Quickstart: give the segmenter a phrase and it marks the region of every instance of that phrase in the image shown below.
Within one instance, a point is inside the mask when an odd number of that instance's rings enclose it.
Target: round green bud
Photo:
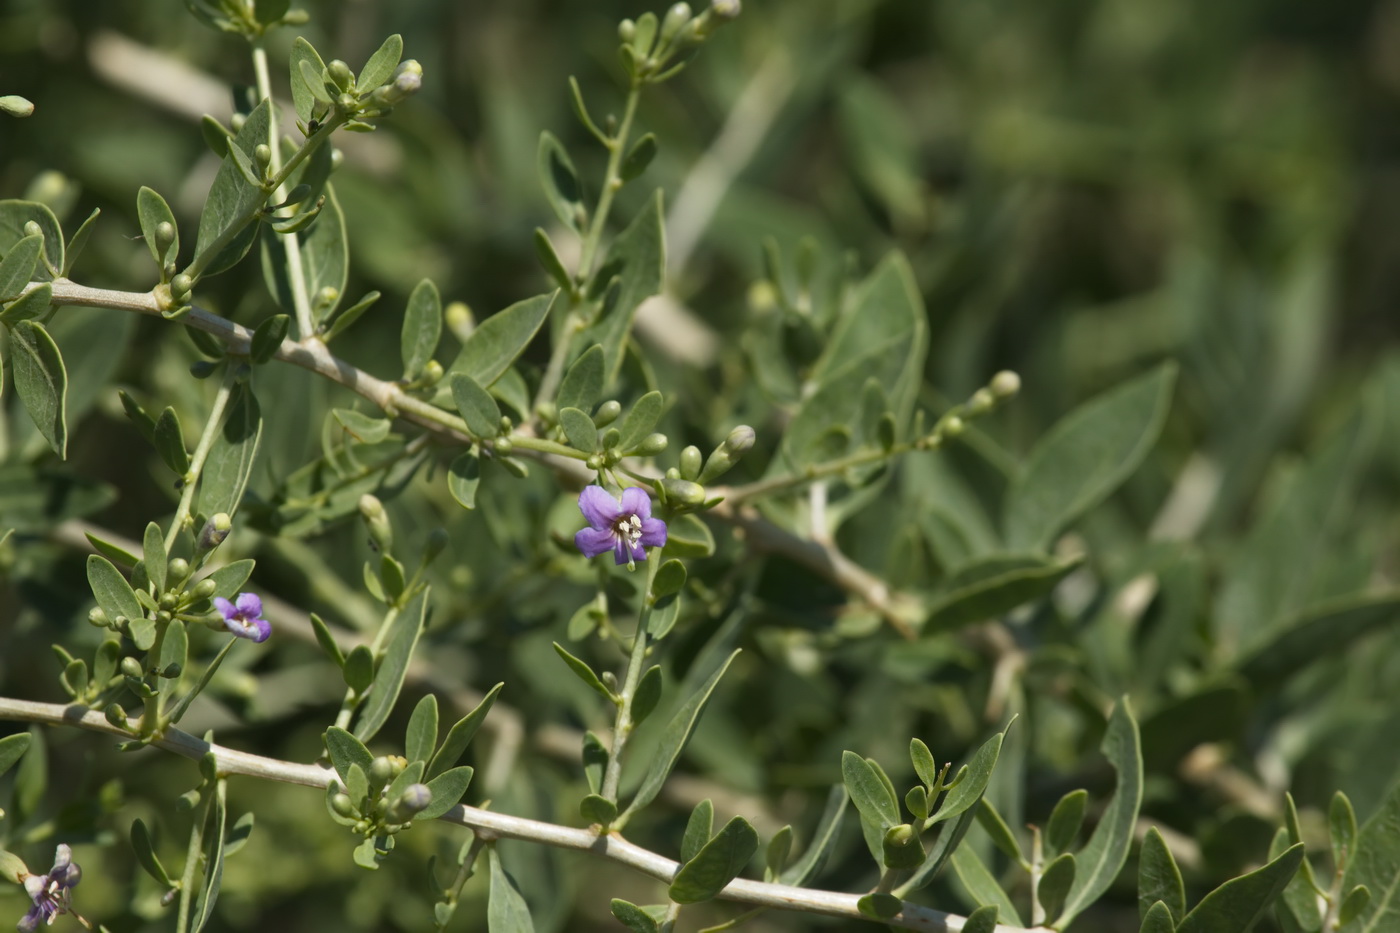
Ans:
[[[764,279],[753,283],[748,289],[747,300],[751,310],[757,312],[768,311],[778,306],[780,294],[774,284]]]
[[[748,425],[739,425],[730,432],[723,444],[723,448],[730,456],[736,460],[752,449],[756,441],[756,431]]]
[[[25,878],[30,875],[25,862],[17,856],[7,850],[0,850],[0,878],[12,883],[22,883]]]
[[[902,847],[911,844],[918,837],[910,824],[905,823],[893,827],[887,831],[885,838],[891,845]]]
[[[741,12],[741,4],[740,0],[713,0],[709,12],[715,16],[723,20],[732,20],[738,17]]]
[[[167,570],[167,579],[175,581],[182,581],[188,577],[189,573],[189,562],[182,558],[175,558],[168,563]]]
[[[665,472],[665,478],[678,480],[681,479],[680,470],[676,467],[670,467]]]
[[[106,627],[110,625],[110,621],[103,610],[99,607],[94,607],[89,612],[87,617],[90,624],[100,627]]]
[[[636,23],[631,19],[624,19],[619,23],[618,32],[619,38],[625,43],[630,43],[634,41],[636,33]]]
[[[172,662],[159,672],[159,676],[165,679],[176,679],[181,675],[183,668],[179,663]]]
[[[270,164],[272,156],[270,147],[266,144],[260,144],[255,147],[254,154],[255,160],[260,168],[265,168]]]
[[[343,817],[349,818],[358,816],[358,812],[351,798],[346,793],[337,793],[331,799],[331,806],[335,813]]]
[[[327,64],[327,75],[343,92],[348,90],[354,85],[354,76],[351,70],[345,62],[337,59]]]
[[[945,436],[951,438],[959,436],[964,430],[965,424],[961,418],[957,416],[952,416],[945,421],[941,433]]]
[[[621,415],[622,405],[616,400],[607,400],[600,404],[594,412],[593,421],[597,427],[602,428],[611,424]]]
[[[161,609],[156,612],[156,621],[160,623],[169,623],[173,617],[172,613],[169,610]]]
[[[693,13],[688,3],[679,2],[672,5],[667,11],[663,19],[659,32],[659,41],[663,45],[671,41],[693,18]]]
[[[168,611],[174,609],[177,604],[177,598],[175,594],[167,591],[161,594],[158,601],[158,604],[161,610]]]
[[[680,455],[678,468],[680,476],[686,480],[693,481],[699,476],[702,466],[702,455],[698,447],[691,445],[683,449]]]
[[[215,593],[217,589],[217,583],[214,579],[206,578],[197,583],[190,591],[191,594],[195,600],[199,600],[211,598]]]
[[[997,399],[1006,399],[1014,396],[1020,392],[1021,382],[1019,375],[1013,371],[1004,370],[995,374],[988,387]]]
[[[386,553],[392,549],[393,541],[393,532],[387,513],[379,499],[371,494],[364,494],[360,499],[358,504],[359,510],[377,549]]]
[[[616,692],[618,688],[618,683],[615,673],[609,670],[604,670],[600,676],[601,681],[609,689]]]
[[[602,454],[594,453],[588,457],[585,463],[590,470],[596,471],[602,468],[604,464],[604,458]]]
[[[344,158],[343,152],[338,148],[333,147],[331,150],[331,167],[333,172],[339,168],[343,162]]]
[[[459,342],[465,342],[473,332],[475,328],[474,316],[468,305],[460,301],[449,302],[444,311],[444,322]]]
[[[292,9],[282,17],[281,21],[283,25],[294,26],[304,25],[309,22],[310,17],[308,11],[301,9]]]
[[[661,433],[654,433],[649,435],[639,443],[632,453],[642,456],[649,456],[657,454],[665,450],[668,445],[668,439],[666,435]]]
[[[616,428],[608,428],[603,434],[601,442],[605,451],[611,452],[619,445],[621,437],[620,431]]]
[[[368,820],[361,819],[354,824],[353,829],[356,833],[363,834],[367,834],[371,828],[371,824]]]
[[[326,286],[317,291],[316,302],[320,307],[327,308],[335,304],[340,299],[340,293],[338,289],[332,286]]]
[[[193,280],[187,273],[181,273],[174,276],[170,283],[170,290],[172,298],[177,301],[183,301],[191,292],[194,284]]]
[[[991,410],[995,406],[996,399],[990,389],[984,387],[975,391],[967,404],[968,414],[979,415]]]
[[[428,807],[432,800],[432,792],[426,785],[419,783],[413,783],[389,805],[387,812],[388,818],[395,823],[404,823],[410,820],[416,815]]]
[[[42,229],[37,222],[32,220],[26,222],[23,226],[23,232],[26,237],[31,236],[42,235]]]
[[[220,512],[210,517],[202,528],[197,540],[197,550],[202,551],[211,550],[219,546],[228,536],[232,528],[231,517],[226,513]]]
[[[241,130],[246,121],[247,115],[240,113],[233,113],[230,118],[230,127],[236,135]]]
[[[128,677],[137,678],[141,678],[144,672],[140,663],[135,657],[123,657],[119,665],[119,669],[122,674]]]
[[[506,456],[502,456],[499,460],[500,465],[517,478],[526,478],[529,474],[528,466],[517,458]]]
[[[438,383],[444,375],[444,371],[442,365],[436,360],[429,359],[424,366],[422,374],[418,382],[425,386],[432,386]]]
[[[127,723],[127,715],[124,709],[118,704],[112,703],[107,706],[104,710],[104,716],[109,723],[120,728],[125,728]]]
[[[391,765],[391,771],[392,777],[396,778],[407,768],[408,762],[406,758],[400,755],[390,755],[389,758]]]
[[[159,249],[162,254],[167,250],[174,240],[176,231],[174,225],[167,221],[163,221],[158,224],[155,232],[156,242]]]
[[[705,501],[706,495],[704,487],[696,483],[682,479],[668,479],[662,480],[662,486],[665,497],[668,502],[694,507],[700,505]]]
[[[493,441],[493,447],[496,452],[504,456],[510,454],[513,450],[513,443],[509,437],[499,437]]]
[[[388,783],[393,777],[393,764],[387,756],[380,756],[372,760],[367,776],[372,787],[381,787]]]

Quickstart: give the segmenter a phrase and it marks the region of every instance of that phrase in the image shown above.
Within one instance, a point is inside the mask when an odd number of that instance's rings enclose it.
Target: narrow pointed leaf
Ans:
[[[1302,843],[1293,846],[1258,870],[1228,881],[1207,895],[1178,925],[1175,933],[1246,933],[1280,895],[1297,870],[1304,856]]]
[[[376,671],[367,701],[361,710],[354,732],[356,738],[366,742],[373,737],[387,720],[400,692],[411,658],[424,626],[430,589],[425,587],[408,604],[400,609],[389,629],[383,656]]]
[[[55,453],[66,460],[67,427],[66,414],[68,375],[58,347],[42,324],[29,320],[23,320],[13,326],[10,332],[9,352],[15,390],[28,414]]]
[[[1149,829],[1143,841],[1139,856],[1138,895],[1140,916],[1145,923],[1154,904],[1164,903],[1174,921],[1183,918],[1186,912],[1185,892],[1183,879],[1175,860],[1158,830],[1154,827]]]
[[[684,905],[712,899],[742,871],[757,850],[759,843],[758,835],[751,825],[741,817],[735,816],[687,862],[679,870],[668,892],[673,901]]]
[[[430,779],[454,766],[461,757],[487,715],[504,684],[498,682],[474,709],[453,725],[443,743],[433,757],[425,774]]]
[[[529,909],[515,883],[502,866],[497,850],[493,845],[489,850],[489,890],[487,916],[487,933],[535,933]]]

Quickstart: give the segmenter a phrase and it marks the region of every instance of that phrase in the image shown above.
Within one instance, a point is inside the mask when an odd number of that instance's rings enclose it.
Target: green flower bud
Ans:
[[[159,252],[163,255],[169,248],[174,240],[176,231],[173,225],[167,221],[162,221],[157,226],[155,233],[156,242]]]
[[[941,433],[945,436],[951,438],[957,437],[964,431],[965,423],[957,416],[952,416],[945,420]]]
[[[335,85],[343,91],[349,91],[354,86],[354,76],[351,70],[345,62],[337,59],[327,64],[326,73]]]
[[[468,305],[460,301],[455,301],[448,304],[444,310],[444,320],[448,328],[459,342],[465,343],[475,329],[474,315]]]
[[[183,668],[179,663],[172,662],[159,672],[159,676],[165,679],[176,679],[181,675]]]
[[[693,481],[699,476],[702,465],[702,455],[699,449],[692,445],[685,448],[681,451],[678,468],[680,476],[686,480]]]
[[[340,296],[339,290],[332,286],[325,286],[317,292],[316,303],[322,308],[328,308],[332,306],[339,300]]]
[[[42,235],[42,229],[37,222],[32,220],[26,222],[23,226],[23,232],[26,237],[31,236]]]
[[[201,530],[196,543],[197,551],[206,552],[218,547],[227,538],[232,526],[231,519],[227,513],[220,512],[209,518]]]
[[[110,626],[110,621],[103,610],[99,607],[94,607],[89,612],[87,617],[90,624],[100,627],[106,627]]]
[[[893,827],[887,831],[885,838],[889,844],[897,846],[904,846],[910,844],[918,837],[913,828],[910,824],[905,823]]]
[[[587,458],[586,463],[587,467],[591,470],[596,471],[602,468],[604,464],[604,458],[602,454],[594,453]]]
[[[22,883],[24,878],[30,875],[25,862],[17,856],[7,850],[0,850],[0,878],[13,883]]]
[[[601,442],[605,451],[612,451],[620,444],[621,435],[620,431],[616,428],[608,428],[603,434]]]
[[[423,386],[432,386],[438,383],[444,375],[444,371],[442,365],[436,360],[430,360],[424,365],[422,373],[418,380],[419,384]]]
[[[144,672],[140,663],[135,657],[123,657],[119,665],[119,669],[122,674],[128,677],[137,678],[141,678]]]
[[[189,295],[193,287],[193,280],[187,273],[181,273],[174,276],[170,283],[171,298],[178,302],[183,302]]]
[[[206,578],[198,582],[190,591],[191,596],[196,600],[208,599],[214,595],[217,589],[217,583],[214,579]]]
[[[740,425],[732,430],[725,440],[711,455],[696,480],[703,485],[712,482],[725,473],[754,446],[756,435],[754,429],[747,425]]]
[[[621,415],[622,405],[616,400],[608,400],[599,405],[594,413],[593,418],[594,424],[601,429],[611,424]]]
[[[12,117],[21,118],[30,116],[34,111],[34,104],[25,98],[17,95],[0,96],[0,111]]]
[[[493,449],[499,454],[503,456],[510,454],[513,450],[513,443],[509,437],[499,437],[493,441]]]
[[[240,113],[233,113],[230,118],[229,124],[235,135],[241,130],[246,121],[247,115]]]
[[[343,817],[349,818],[358,816],[358,812],[351,798],[346,793],[336,793],[331,800],[331,806],[335,813]]]
[[[104,716],[109,723],[119,728],[125,728],[127,724],[127,715],[124,709],[119,704],[113,703],[107,706],[104,710]]]
[[[664,497],[670,503],[693,507],[701,505],[705,501],[706,495],[704,487],[696,483],[682,479],[668,479],[663,480],[661,484]]]
[[[282,17],[281,21],[283,25],[292,26],[304,25],[309,21],[310,17],[307,11],[300,9],[292,9]]]
[[[380,788],[387,784],[393,777],[393,765],[388,756],[380,756],[373,759],[368,772],[369,783],[373,787]]]
[[[665,450],[668,445],[668,439],[665,434],[653,433],[642,440],[632,452],[641,456],[652,456]]]
[[[1004,370],[995,374],[988,387],[993,395],[999,400],[1013,397],[1020,391],[1021,383],[1019,375],[1013,371]]]
[[[176,265],[173,259],[167,259],[162,266],[162,271],[164,279],[168,281],[176,274]]]
[[[693,18],[693,13],[688,3],[678,2],[671,6],[667,11],[661,25],[659,35],[659,46],[663,47],[671,41]]]
[[[393,549],[393,532],[387,513],[379,499],[371,494],[365,494],[360,498],[358,506],[374,544],[380,552],[387,553]]]
[[[629,44],[633,43],[636,33],[636,23],[631,19],[624,19],[619,24],[618,31],[618,35],[622,42]]]
[[[979,388],[972,396],[967,404],[968,413],[975,416],[986,413],[994,407],[996,399],[989,388]]]
[[[404,756],[398,755],[385,756],[389,759],[391,766],[391,774],[392,778],[396,778],[407,768],[408,762]]]
[[[271,161],[272,155],[270,147],[266,144],[260,144],[255,147],[254,156],[256,162],[260,169],[266,169]]]
[[[731,21],[739,16],[742,8],[740,0],[714,0],[708,12],[722,20]]]
[[[188,577],[189,573],[189,562],[182,558],[176,558],[169,561],[167,569],[167,579],[173,581],[182,581]]]

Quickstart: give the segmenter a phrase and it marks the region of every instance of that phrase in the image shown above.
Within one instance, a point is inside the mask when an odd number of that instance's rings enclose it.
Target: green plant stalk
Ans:
[[[281,188],[294,170],[322,144],[329,138],[331,134],[350,119],[343,115],[338,115],[317,129],[270,180],[261,186],[266,195]],[[221,234],[182,271],[197,282],[205,268],[228,244],[234,240],[249,223],[254,221],[262,210],[266,200],[265,196]]]
[[[334,725],[348,730],[350,720],[358,707],[364,701],[366,694],[358,694],[351,688],[347,687],[340,709],[337,714]],[[369,646],[373,657],[378,660],[386,636],[402,607],[398,605],[392,605],[385,611],[382,621]]]
[[[1045,909],[1041,902],[1038,889],[1044,870],[1043,844],[1041,834],[1038,827],[1032,826],[1031,831],[1032,838],[1030,868],[1031,917],[1033,927],[1039,927],[1044,926],[1047,919]]]
[[[286,258],[286,264],[299,335],[303,338],[311,336],[314,330],[309,297],[307,291],[298,233],[274,234],[281,238]],[[259,97],[274,108],[267,56],[263,41],[261,37],[252,44],[252,56]],[[275,173],[281,172],[281,164],[279,124],[274,110],[269,124],[268,143],[271,154],[270,168]],[[279,202],[286,199],[287,193],[285,184],[280,184],[273,190],[274,198]]]
[[[212,805],[212,801],[206,803],[204,811],[199,818],[193,821],[185,862],[179,883],[180,891],[177,915],[177,924],[175,933],[187,933],[192,905],[191,900],[195,886],[195,882],[202,853],[204,828],[209,816],[209,809]]]
[[[224,378],[216,394],[211,411],[192,457],[189,468],[182,478],[184,484],[179,502],[164,543],[167,559],[172,551],[178,532],[190,522],[193,499],[203,468],[218,434],[222,430],[226,407],[236,379],[235,366],[227,365],[225,371]]]
[[[603,186],[587,232],[583,240],[577,269],[574,276],[577,287],[571,294],[571,304],[558,342],[554,347],[533,406],[536,413],[544,404],[554,401],[574,339],[583,330],[584,322],[578,313],[579,297],[593,273],[593,267],[616,192],[624,185],[620,170],[644,82],[634,76],[631,82],[624,107],[624,113],[616,134],[608,138],[605,144],[609,151]]]
[[[163,733],[165,724],[162,720],[165,695],[164,690],[159,690],[151,696],[143,698],[143,713],[138,734],[143,739],[148,740]],[[166,633],[171,622],[156,622],[157,627],[155,640],[147,653],[146,668],[148,672],[155,669],[161,654]]]
[[[658,933],[673,933],[676,922],[678,919],[683,905],[673,901],[668,906],[667,912],[658,928]]]
[[[482,834],[473,834],[473,841],[453,881],[445,893],[446,897],[443,903],[447,903],[451,909],[446,917],[434,927],[438,932],[445,930],[447,925],[451,920],[459,901],[461,891],[465,884],[474,874],[474,865],[481,851],[487,843],[487,838]]]
[[[172,725],[178,723],[195,697],[207,686],[238,638],[231,637],[228,641],[206,668],[200,679],[177,704],[165,721],[161,723],[162,730],[168,725]]]
[[[631,707],[645,662],[648,644],[647,627],[653,607],[651,591],[661,561],[659,550],[648,559],[647,579],[638,623],[624,678],[624,685],[620,693],[612,746],[600,791],[604,798],[616,804],[622,766],[622,757],[627,741],[634,726]],[[624,821],[614,821],[614,829],[620,828]]]

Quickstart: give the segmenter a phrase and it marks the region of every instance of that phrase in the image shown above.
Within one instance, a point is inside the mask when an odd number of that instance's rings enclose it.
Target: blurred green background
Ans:
[[[1396,584],[1400,491],[1400,372],[1394,353],[1400,246],[1400,2],[1063,0],[752,0],[681,76],[645,96],[638,119],[662,144],[646,180],[667,192],[670,302],[643,310],[638,338],[676,404],[667,424],[673,443],[714,444],[736,420],[749,419],[770,451],[784,420],[747,354],[761,309],[764,238],[790,257],[811,237],[826,269],[866,271],[893,248],[908,255],[928,310],[931,341],[922,403],[934,410],[1012,368],[1026,390],[963,451],[900,468],[883,504],[842,531],[841,543],[871,567],[916,590],[946,572],[924,520],[941,496],[996,499],[980,461],[1010,463],[1078,402],[1169,357],[1183,367],[1164,438],[1125,488],[1075,532],[1089,566],[1014,630],[1029,659],[1012,699],[997,695],[980,644],[941,635],[913,645],[841,629],[842,595],[781,560],[756,568],[737,641],[751,650],[703,726],[666,812],[638,833],[670,855],[694,780],[725,815],[761,804],[764,833],[789,820],[809,831],[845,746],[898,767],[910,733],[957,761],[1010,705],[1023,711],[995,798],[1010,821],[1042,820],[1065,789],[1111,786],[1096,750],[1105,699],[1131,691],[1143,722],[1149,772],[1145,816],[1172,831],[1194,895],[1262,860],[1290,789],[1315,833],[1332,789],[1346,789],[1364,820],[1400,770],[1400,639],[1389,621],[1338,642],[1275,682],[1240,677],[1237,650],[1265,601],[1280,614]],[[560,136],[586,179],[598,179],[605,156],[571,115],[566,77],[576,75],[595,116],[621,107],[615,24],[649,8],[631,2],[326,1],[301,31],[324,53],[357,66],[393,31],[425,68],[424,90],[372,136],[339,139],[346,161],[335,177],[353,251],[350,299],[376,288],[386,297],[336,349],[371,372],[384,370],[407,292],[425,275],[481,317],[546,288],[529,235],[555,223],[534,174],[539,131]],[[86,285],[143,290],[155,283],[134,212],[137,187],[156,187],[191,228],[217,163],[199,137],[198,115],[232,111],[227,85],[252,81],[243,43],[202,29],[176,1],[0,0],[0,89],[36,103],[31,119],[0,121],[0,195],[49,201],[70,231],[95,207],[103,217],[73,277]],[[521,530],[568,525],[568,505],[547,480],[471,516],[455,509],[438,474],[392,505],[408,540],[444,522],[455,539],[436,594],[434,682],[484,689],[502,678],[525,733],[516,769],[468,799],[569,822],[580,783],[567,751],[599,714],[559,673],[548,647],[587,592]],[[426,929],[422,856],[461,837],[424,832],[377,876],[356,870],[328,820],[304,826],[305,791],[239,786],[241,806],[258,808],[259,834],[230,865],[220,920],[231,929]],[[59,338],[74,374],[72,473],[112,485],[91,520],[128,536],[171,507],[172,492],[122,414],[109,380],[164,406],[190,391],[194,348],[163,322],[67,311]],[[87,639],[80,553],[26,539],[7,545],[0,608],[0,684],[7,694],[55,699],[46,647],[62,628]],[[337,691],[313,650],[290,643],[223,678],[224,701],[255,723],[224,741],[308,761]],[[367,611],[354,591],[367,549],[356,526],[295,540],[243,536],[265,590],[354,626]],[[660,892],[613,869],[536,848],[507,850],[542,930],[611,930],[601,892],[645,902]],[[54,800],[90,793],[116,768],[130,786],[109,791],[95,840],[109,839],[160,799],[138,774],[177,794],[193,782],[193,765],[156,772],[83,736],[52,733]],[[259,493],[312,456],[324,410],[349,398],[302,374],[268,369],[261,391],[271,421]],[[121,843],[108,857],[91,850],[84,911],[123,931],[159,913],[148,895],[126,914]],[[273,312],[254,257],[200,289],[200,303],[251,326]],[[668,673],[676,683],[742,601],[716,561],[715,599]],[[1083,927],[1136,930],[1131,864],[1118,888]],[[817,884],[854,890],[871,882],[854,837]],[[1158,584],[1137,628],[1114,629],[1133,582],[1149,570]],[[6,465],[35,462],[34,436],[10,400]],[[820,919],[767,915],[754,930],[826,929]],[[289,30],[273,38],[274,82],[284,89]],[[642,183],[623,192],[619,222],[641,208],[651,189]],[[483,930],[478,887],[457,926]],[[933,903],[958,907],[956,885],[939,885]]]

